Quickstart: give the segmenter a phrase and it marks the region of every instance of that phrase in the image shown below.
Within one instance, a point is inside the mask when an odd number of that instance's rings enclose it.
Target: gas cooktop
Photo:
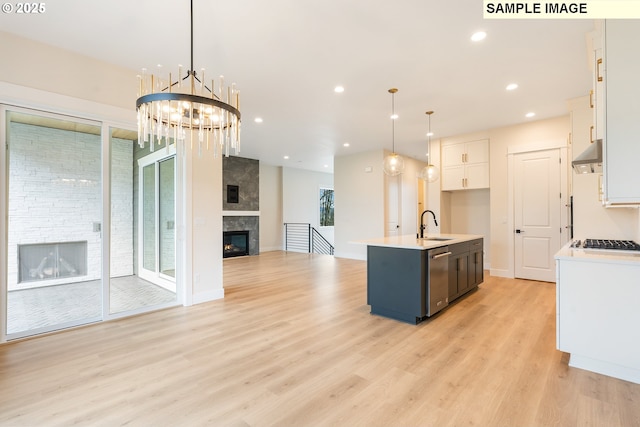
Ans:
[[[598,239],[585,239],[584,241],[576,240],[572,243],[571,247],[575,248],[586,249],[616,250],[625,251],[640,251],[640,244],[637,243],[631,240],[620,240]]]

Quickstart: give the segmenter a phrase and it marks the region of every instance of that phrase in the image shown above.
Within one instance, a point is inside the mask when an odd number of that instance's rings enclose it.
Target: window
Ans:
[[[319,208],[320,218],[319,225],[322,227],[334,226],[334,190],[326,188],[320,188],[319,198],[320,204],[319,202],[320,210]]]

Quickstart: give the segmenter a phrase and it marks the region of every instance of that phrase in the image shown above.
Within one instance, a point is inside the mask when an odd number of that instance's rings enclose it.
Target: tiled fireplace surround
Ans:
[[[259,255],[259,162],[256,160],[230,156],[223,158],[223,231],[236,231],[249,230],[249,255]],[[238,203],[228,203],[227,198],[227,186],[238,186]]]

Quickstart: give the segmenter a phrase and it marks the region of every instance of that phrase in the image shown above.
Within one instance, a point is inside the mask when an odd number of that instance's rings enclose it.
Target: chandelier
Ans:
[[[185,74],[179,65],[177,76],[170,74],[164,77],[146,73],[145,68],[139,78],[139,91],[136,103],[138,126],[138,142],[142,149],[148,141],[150,145],[150,151],[154,151],[155,145],[188,144],[192,150],[196,142],[200,156],[204,148],[209,149],[212,145],[214,156],[221,152],[227,157],[231,148],[234,154],[240,153],[240,134],[241,114],[239,110],[239,93],[234,84],[225,87],[224,77],[220,76],[217,81],[211,80],[209,85],[205,80],[204,69],[198,75],[193,66],[193,0],[191,0],[191,60],[190,67]]]
[[[398,117],[395,113],[394,97],[398,90],[397,88],[392,88],[387,91],[392,94],[392,113],[391,117],[392,123],[392,153],[386,156],[383,161],[383,172],[387,175],[392,176],[396,176],[400,174],[404,171],[404,159],[399,155],[395,151],[395,121]]]
[[[430,182],[436,182],[439,178],[439,172],[438,168],[431,163],[430,153],[431,137],[433,135],[431,131],[431,116],[435,111],[427,111],[426,113],[428,117],[428,122],[427,145],[427,166],[422,169],[419,174],[419,178],[425,181]]]

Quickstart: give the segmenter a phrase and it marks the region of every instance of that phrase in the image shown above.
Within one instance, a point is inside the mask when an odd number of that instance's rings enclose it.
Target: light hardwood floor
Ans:
[[[0,346],[0,426],[132,425],[136,426],[267,425],[296,426],[640,426],[640,385],[567,367],[567,356],[555,349],[555,284],[487,277],[480,288],[434,318],[415,326],[369,314],[366,298],[366,263],[359,261],[296,253],[268,252],[257,256],[224,260],[225,299],[190,307],[180,307]]]

